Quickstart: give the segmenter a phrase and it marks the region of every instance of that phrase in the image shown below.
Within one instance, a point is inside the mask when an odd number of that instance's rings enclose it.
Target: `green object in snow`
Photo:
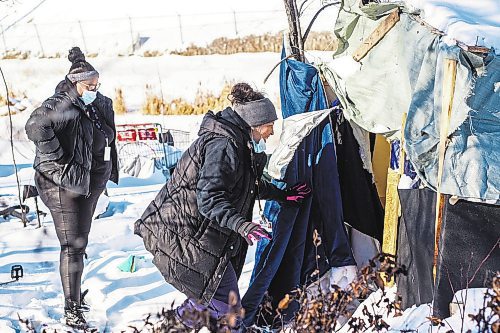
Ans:
[[[145,258],[142,256],[129,255],[127,259],[119,265],[117,266],[120,270],[124,272],[128,272],[132,273],[136,271],[137,269],[137,261]]]

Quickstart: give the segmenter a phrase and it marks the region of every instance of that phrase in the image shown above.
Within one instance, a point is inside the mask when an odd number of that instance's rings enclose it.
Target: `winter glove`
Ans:
[[[271,235],[259,224],[251,222],[244,222],[238,227],[237,232],[244,238],[248,245],[253,246],[253,241],[257,241],[264,238],[271,240]]]
[[[285,190],[284,197],[284,202],[294,204],[300,204],[304,201],[303,200],[307,198],[311,195],[312,191],[310,187],[304,182],[300,182]]]

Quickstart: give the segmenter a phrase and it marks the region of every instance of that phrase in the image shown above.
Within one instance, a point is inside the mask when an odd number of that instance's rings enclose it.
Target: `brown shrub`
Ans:
[[[185,49],[172,51],[171,54],[187,56],[219,54],[231,54],[245,52],[251,53],[262,52],[279,52],[282,47],[282,42],[283,38],[281,33],[273,34],[268,33],[263,35],[251,35],[243,37],[233,38],[228,38],[224,37],[218,38],[213,41],[208,45],[203,47],[192,44]],[[310,32],[305,47],[308,50],[328,50],[332,51],[336,49],[337,45],[336,39],[333,33],[329,32]]]
[[[115,88],[115,97],[113,101],[113,106],[115,113],[121,115],[121,114],[125,114],[127,111],[123,96],[123,92],[121,88],[117,88],[116,90]]]
[[[141,113],[147,115],[197,115],[204,114],[210,110],[220,110],[230,105],[227,97],[233,84],[228,82],[226,82],[219,94],[214,94],[210,92],[203,92],[200,88],[197,92],[193,103],[191,103],[182,98],[177,98],[170,101],[165,101],[159,96],[152,92],[151,86],[147,85],[146,88],[146,99],[141,109]]]

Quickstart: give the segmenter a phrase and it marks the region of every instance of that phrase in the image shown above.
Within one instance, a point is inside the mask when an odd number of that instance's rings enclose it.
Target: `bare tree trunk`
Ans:
[[[304,62],[304,48],[301,31],[300,24],[299,16],[297,8],[296,0],[284,0],[284,3],[288,19],[289,27],[289,42],[291,46],[292,52],[295,58],[300,61]]]

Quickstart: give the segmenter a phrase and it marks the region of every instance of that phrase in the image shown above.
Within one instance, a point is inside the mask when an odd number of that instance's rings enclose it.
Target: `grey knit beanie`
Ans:
[[[258,126],[276,121],[278,119],[277,115],[276,110],[272,102],[268,98],[264,98],[258,100],[242,103],[235,104],[233,108],[236,113],[249,125],[252,127],[258,127]]]

